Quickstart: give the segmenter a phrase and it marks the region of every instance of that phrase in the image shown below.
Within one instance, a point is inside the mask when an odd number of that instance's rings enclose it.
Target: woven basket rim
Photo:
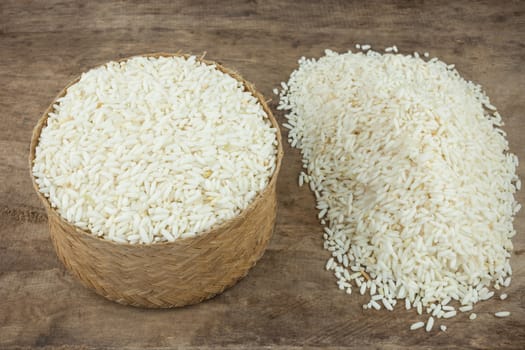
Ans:
[[[146,249],[153,247],[176,245],[185,245],[193,241],[201,239],[206,236],[216,234],[220,235],[223,230],[240,221],[250,213],[264,197],[268,195],[274,184],[277,180],[284,152],[279,125],[262,94],[256,90],[254,85],[246,80],[237,72],[224,66],[216,61],[204,59],[205,53],[200,56],[184,53],[179,53],[156,52],[152,53],[139,54],[110,61],[92,67],[81,73],[68,83],[56,96],[44,112],[33,129],[28,160],[29,160],[29,171],[34,189],[48,212],[51,212],[59,218],[73,230],[89,239],[95,239],[109,245],[131,247],[139,249]],[[193,237],[178,238],[172,242],[154,242],[150,244],[134,244],[118,242],[100,237],[71,223],[61,216],[56,209],[51,206],[49,199],[42,194],[39,189],[32,171],[36,148],[38,144],[42,128],[46,125],[49,114],[52,110],[58,99],[64,96],[67,92],[68,88],[78,82],[84,72],[104,66],[111,62],[123,62],[136,57],[183,57],[188,58],[194,55],[199,62],[213,66],[220,71],[232,77],[243,84],[245,91],[249,92],[258,100],[266,114],[271,124],[276,130],[277,147],[276,162],[274,170],[265,188],[260,192],[256,196],[249,204],[246,208],[242,209],[240,213],[228,220],[222,221],[206,230],[199,232]]]

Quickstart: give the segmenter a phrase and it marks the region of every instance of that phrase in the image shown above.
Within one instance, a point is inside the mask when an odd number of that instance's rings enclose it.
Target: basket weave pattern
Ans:
[[[276,182],[283,153],[280,134],[278,125],[264,99],[252,86],[236,73],[229,70],[214,62],[202,60],[205,64],[214,64],[218,69],[242,82],[247,90],[257,97],[277,132],[278,149],[276,169],[264,191],[257,196],[251,204],[236,217],[194,237],[179,239],[174,242],[145,245],[122,244],[102,239],[82,230],[64,220],[50,204],[47,198],[40,193],[32,175],[33,185],[44,205],[48,216],[51,239],[59,258],[69,271],[85,285],[104,297],[122,304],[155,308],[177,307],[197,303],[212,297],[230,287],[247,274],[263,254],[273,232],[276,214]],[[44,113],[33,131],[29,159],[31,169],[41,131],[47,120],[48,113],[53,110],[54,101]],[[57,99],[65,94],[68,87],[77,82],[78,77],[58,94]],[[157,53],[145,56],[176,56],[173,54]]]

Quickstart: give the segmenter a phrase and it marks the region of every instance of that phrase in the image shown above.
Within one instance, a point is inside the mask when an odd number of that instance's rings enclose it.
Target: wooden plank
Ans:
[[[514,223],[519,234],[514,238],[515,253],[512,259],[514,275],[507,302],[493,300],[476,305],[477,320],[470,322],[465,314],[447,322],[448,332],[409,332],[408,325],[418,319],[413,312],[362,311],[361,305],[366,299],[358,295],[347,296],[336,288],[335,279],[323,268],[328,255],[322,248],[321,228],[315,217],[314,200],[308,189],[297,187],[297,175],[301,165],[299,152],[284,144],[286,153],[278,186],[279,208],[276,230],[267,253],[245,279],[222,295],[200,305],[174,310],[145,310],[121,306],[105,300],[79,285],[58,262],[49,241],[44,211],[32,189],[26,158],[32,127],[60,88],[81,72],[108,60],[145,52],[164,51],[207,52],[207,56],[239,71],[268,98],[276,99],[270,91],[289,76],[300,56],[319,57],[325,48],[345,50],[357,43],[368,43],[381,48],[395,43],[405,52],[426,51],[456,65],[464,76],[482,84],[504,117],[511,149],[523,160],[525,156],[525,100],[521,97],[525,87],[525,4],[519,1],[507,2],[504,7],[498,1],[468,2],[370,2],[248,1],[221,2],[189,1],[122,2],[92,1],[7,1],[0,2],[0,117],[0,294],[0,348],[28,347],[67,348],[161,348],[179,347],[199,349],[262,347],[287,348],[311,347],[388,348],[445,346],[449,348],[518,348],[525,343],[525,312],[523,302],[525,295],[525,211],[520,211]],[[503,308],[512,311],[512,317],[497,320],[491,313]],[[518,200],[525,204],[525,193],[518,193]],[[521,166],[518,172],[525,179],[525,167]]]

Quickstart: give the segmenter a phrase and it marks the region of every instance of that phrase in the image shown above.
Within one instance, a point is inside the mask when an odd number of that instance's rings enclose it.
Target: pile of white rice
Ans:
[[[259,102],[239,81],[209,65],[200,62],[194,57],[170,57],[152,58],[136,57],[121,63],[112,62],[83,74],[80,81],[70,87],[65,96],[58,100],[41,133],[33,168],[39,189],[63,218],[75,225],[105,239],[123,243],[145,243],[173,241],[181,237],[191,237],[239,214],[266,186],[276,166],[276,132]]]
[[[324,247],[332,253],[325,268],[334,271],[339,288],[350,294],[355,286],[361,294],[369,293],[371,299],[363,307],[392,310],[399,301],[406,309],[415,308],[419,314],[426,312],[432,315],[426,324],[427,331],[433,328],[434,318],[454,317],[458,311],[469,312],[475,302],[493,297],[491,286],[497,290],[510,284],[511,267],[509,263],[512,247],[513,217],[521,206],[514,200],[514,193],[521,187],[515,171],[518,164],[518,158],[509,152],[500,116],[479,85],[464,80],[453,67],[434,58],[426,60],[417,55],[399,55],[395,46],[387,49],[385,54],[372,51],[368,45],[362,45],[363,52],[339,54],[329,51],[319,60],[301,58],[288,83],[282,83],[279,108],[287,111],[289,142],[302,151],[304,171],[299,176],[299,184],[308,183],[316,198],[320,222],[325,225]]]

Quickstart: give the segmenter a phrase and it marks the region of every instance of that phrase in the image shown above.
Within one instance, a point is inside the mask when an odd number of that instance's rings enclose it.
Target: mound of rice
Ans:
[[[276,132],[259,102],[238,80],[192,57],[136,57],[120,63],[112,62],[83,74],[80,80],[69,88],[65,96],[57,100],[40,137],[32,170],[39,188],[63,218],[75,225],[105,239],[123,243],[145,243],[173,241],[181,237],[191,237],[235,216],[248,206],[267,185],[276,165]]]
[[[287,110],[285,127],[289,129],[289,143],[301,150],[305,172],[299,175],[299,184],[308,183],[316,198],[320,222],[325,225],[324,246],[332,254],[325,268],[334,271],[339,288],[350,294],[355,284],[361,294],[369,293],[371,298],[364,308],[392,310],[400,299],[407,309],[414,307],[420,314],[425,311],[440,319],[456,316],[456,306],[446,305],[453,300],[466,307],[460,311],[472,310],[471,305],[494,295],[487,287],[509,286],[512,271],[509,262],[512,248],[513,217],[521,206],[514,200],[514,192],[521,187],[516,172],[518,158],[509,152],[500,116],[479,85],[464,80],[453,67],[434,58],[428,61],[416,55],[382,54],[371,51],[340,54],[329,51],[319,60],[300,58],[299,65],[281,91],[279,109]],[[431,329],[434,321],[429,319],[426,327]]]

